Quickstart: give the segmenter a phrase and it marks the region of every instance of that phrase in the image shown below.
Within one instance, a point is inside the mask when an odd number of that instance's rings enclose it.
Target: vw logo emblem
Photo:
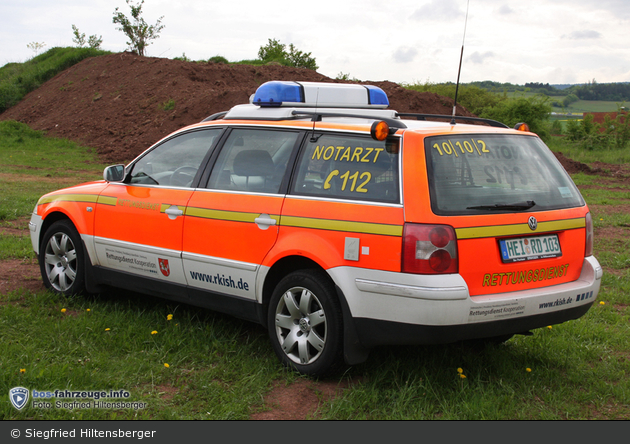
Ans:
[[[531,230],[534,231],[537,229],[537,225],[538,225],[537,221],[535,217],[531,216],[528,221],[528,225]]]

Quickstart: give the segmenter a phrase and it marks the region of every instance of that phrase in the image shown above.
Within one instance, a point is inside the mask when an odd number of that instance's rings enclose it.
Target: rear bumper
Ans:
[[[602,268],[593,256],[584,259],[580,278],[573,282],[523,291],[483,296],[469,297],[467,283],[458,275],[426,276],[368,270],[346,267],[328,270],[347,301],[351,319],[346,321],[353,323],[360,343],[366,347],[388,344],[423,344],[455,342],[460,340],[498,336],[518,333],[578,318],[585,314],[595,301],[601,285]]]

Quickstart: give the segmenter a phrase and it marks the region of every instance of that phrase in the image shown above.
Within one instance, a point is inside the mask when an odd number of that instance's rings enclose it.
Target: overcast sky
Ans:
[[[388,80],[400,83],[456,81],[465,24],[467,0],[320,0],[312,2],[289,0],[187,0],[145,0],[142,17],[151,25],[162,15],[165,28],[147,49],[147,56],[170,58],[185,55],[194,61],[220,55],[231,61],[257,58],[258,49],[272,37],[286,44],[292,43],[300,50],[311,53],[319,66],[318,72],[332,78],[342,73],[364,81]],[[465,40],[461,82],[489,80],[522,84],[528,82],[557,83],[583,83],[595,78],[599,83],[630,81],[630,0],[527,0],[520,2],[504,0],[470,0]],[[0,65],[12,62],[24,62],[36,54],[26,46],[32,42],[45,43],[44,51],[56,46],[73,46],[72,24],[76,25],[82,34],[102,36],[102,49],[121,53],[127,48],[125,35],[111,22],[115,7],[130,17],[130,9],[124,0],[0,0]]]

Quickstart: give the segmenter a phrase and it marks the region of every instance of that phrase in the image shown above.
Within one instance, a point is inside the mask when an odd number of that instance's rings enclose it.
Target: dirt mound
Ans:
[[[574,174],[582,172],[588,174],[592,174],[595,172],[587,165],[578,161],[573,160],[564,156],[562,152],[554,152],[554,154],[560,162],[566,171],[570,174]]]
[[[128,162],[162,137],[183,126],[198,122],[212,114],[227,110],[235,105],[246,103],[259,85],[270,80],[289,80],[339,82],[311,70],[273,65],[259,66],[188,62],[159,58],[141,57],[127,52],[87,59],[59,74],[28,95],[18,104],[0,115],[1,120],[18,120],[51,136],[67,138],[97,149],[104,162]],[[388,94],[391,108],[396,111],[451,115],[453,100],[431,93],[421,93],[407,90],[393,82],[362,82],[379,86]],[[458,115],[472,116],[463,107],[458,107]]]

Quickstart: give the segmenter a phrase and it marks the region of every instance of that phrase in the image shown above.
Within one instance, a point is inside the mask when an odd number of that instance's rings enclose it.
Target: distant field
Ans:
[[[553,112],[579,113],[590,112],[613,112],[618,110],[619,106],[629,106],[630,104],[624,102],[606,101],[590,101],[580,100],[564,108],[560,107],[553,107]],[[535,93],[525,92],[511,92],[506,95],[511,98],[518,97],[523,97],[527,98],[535,96]],[[550,102],[557,102],[561,103],[565,96],[550,96]]]

